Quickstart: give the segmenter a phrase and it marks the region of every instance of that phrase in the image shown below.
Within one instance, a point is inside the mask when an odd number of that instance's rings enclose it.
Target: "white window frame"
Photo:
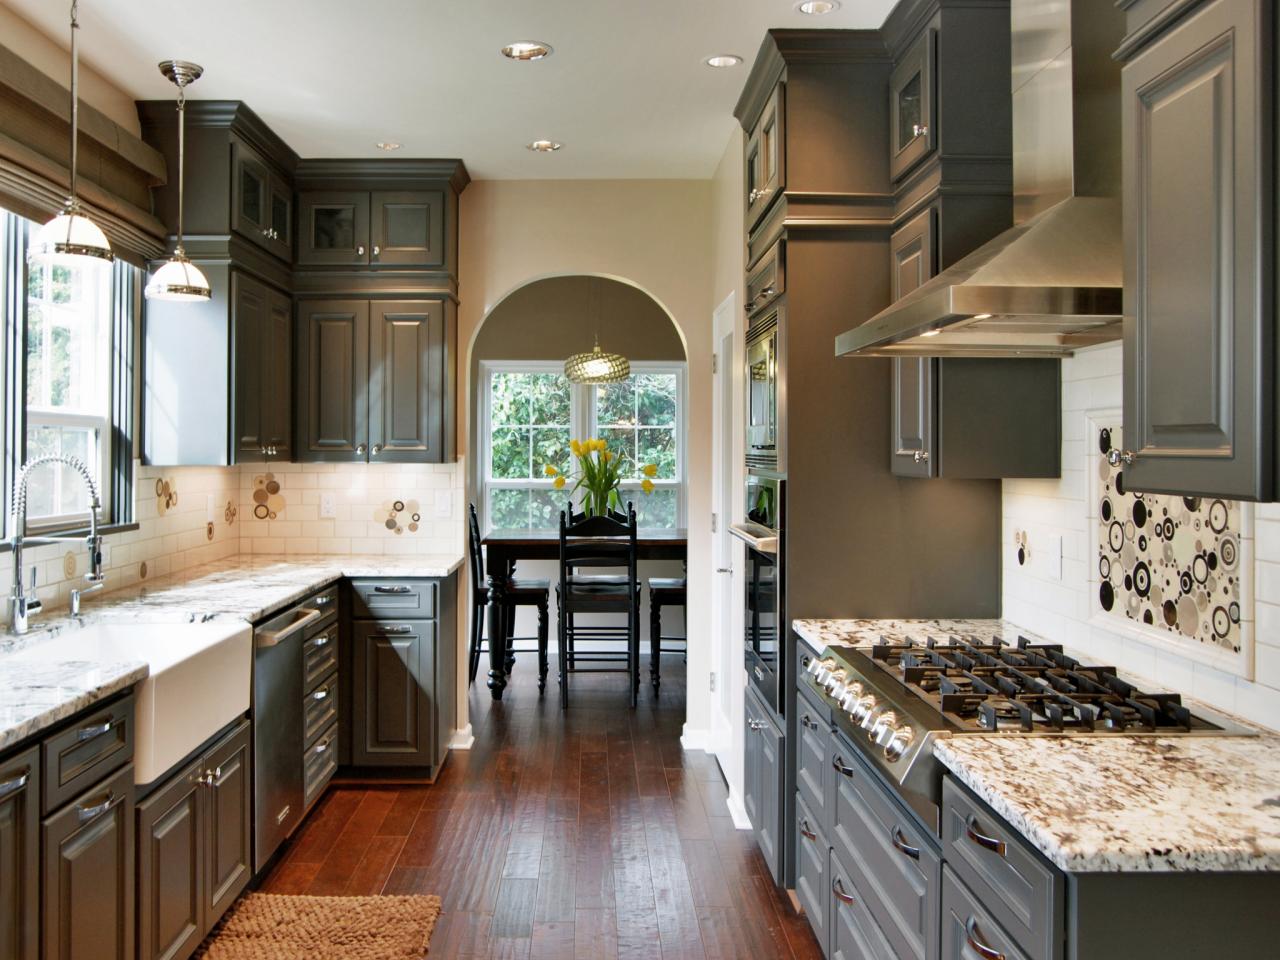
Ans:
[[[496,489],[523,489],[554,490],[554,478],[514,479],[494,478],[492,474],[491,413],[492,379],[495,374],[510,373],[546,374],[564,372],[563,362],[540,360],[514,361],[486,360],[480,362],[481,393],[479,398],[477,439],[480,445],[480,492],[478,509],[482,531],[493,529],[489,521],[490,493]],[[676,446],[677,475],[675,479],[653,479],[656,487],[677,490],[677,527],[685,528],[687,504],[686,450],[687,438],[687,364],[681,361],[632,361],[631,366],[633,374],[658,373],[675,374],[677,385]],[[594,386],[571,384],[570,436],[578,439],[596,435],[597,425]],[[626,480],[620,486],[625,491],[640,491],[642,480]]]

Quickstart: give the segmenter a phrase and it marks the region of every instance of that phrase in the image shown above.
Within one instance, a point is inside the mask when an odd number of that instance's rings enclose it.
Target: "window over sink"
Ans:
[[[564,375],[562,363],[553,361],[483,362],[479,437],[481,450],[483,520],[486,528],[556,529],[569,492],[556,489],[545,468],[552,465],[562,474],[573,475],[570,439],[592,436],[606,440],[611,450],[625,455],[632,466],[621,484],[623,497],[634,502],[640,527],[680,527],[684,517],[684,363],[632,362],[632,376],[618,383],[595,387],[572,384]],[[649,463],[658,465],[651,494],[644,494],[642,466]]]
[[[27,263],[27,243],[39,225],[12,213],[0,210],[0,264],[3,268],[0,290],[25,291],[25,296],[6,295],[3,301],[8,377],[6,429],[7,471],[3,488],[10,497],[15,470],[23,463],[43,455],[60,454],[80,458],[100,486],[102,523],[129,522],[131,507],[134,330],[141,270],[121,261],[50,264]],[[89,504],[89,495],[74,472],[58,464],[37,469],[28,488],[28,528],[43,531],[81,527]]]

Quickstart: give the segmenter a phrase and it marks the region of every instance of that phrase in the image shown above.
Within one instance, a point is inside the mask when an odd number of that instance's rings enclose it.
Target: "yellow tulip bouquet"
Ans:
[[[607,515],[610,510],[621,512],[623,508],[619,489],[628,457],[609,451],[606,440],[592,438],[581,441],[574,439],[570,441],[570,450],[578,462],[578,475],[570,490],[570,495],[583,490],[582,508],[587,515]],[[645,494],[651,493],[655,487],[652,479],[657,473],[657,464],[646,464],[640,469],[644,476],[641,486]],[[546,475],[554,478],[554,487],[562,491],[572,477],[563,476],[555,466],[548,464],[543,467]]]

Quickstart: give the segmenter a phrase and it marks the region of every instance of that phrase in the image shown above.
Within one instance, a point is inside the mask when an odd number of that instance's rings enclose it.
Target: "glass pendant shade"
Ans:
[[[151,277],[145,288],[144,292],[146,299],[176,302],[185,302],[207,300],[211,299],[211,287],[203,272],[180,252],[176,252],[173,256],[162,264]]]
[[[28,257],[30,261],[58,265],[76,265],[80,258],[91,258],[109,262],[115,259],[107,237],[95,223],[80,212],[78,206],[69,204],[62,212],[39,228],[29,242]]]
[[[628,360],[621,355],[603,352],[597,342],[591,352],[576,354],[566,359],[564,367],[565,375],[571,382],[581,384],[600,384],[618,382],[626,379],[630,374],[630,365]]]

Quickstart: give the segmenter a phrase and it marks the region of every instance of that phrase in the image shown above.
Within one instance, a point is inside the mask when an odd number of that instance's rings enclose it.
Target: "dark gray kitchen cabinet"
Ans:
[[[445,239],[446,227],[445,195],[443,190],[421,191],[305,191],[299,197],[300,234],[297,260],[298,266],[379,266],[437,268],[446,263]]]
[[[368,382],[369,302],[337,300],[333,301],[304,301],[299,304],[297,328],[298,379],[297,383],[298,459],[306,461],[366,460],[368,447]]]
[[[745,707],[744,806],[751,822],[757,844],[775,882],[781,882],[783,868],[782,818],[784,785],[783,764],[784,736],[768,708],[752,689],[748,687]]]
[[[748,136],[745,154],[746,226],[749,232],[755,226],[774,200],[786,189],[785,116],[785,83],[778,82]]]
[[[895,66],[890,78],[889,90],[890,142],[890,168],[892,177],[895,181],[936,149],[937,135],[934,117],[935,94],[934,90],[938,32],[932,25],[923,30],[919,37]]]
[[[39,946],[39,906],[40,884],[39,846],[40,786],[38,746],[0,762],[0,955],[8,960],[37,960]]]
[[[272,170],[259,154],[240,139],[234,137],[231,142],[232,156],[232,202],[231,217],[232,229],[286,261],[292,257],[292,188]]]
[[[933,358],[912,358],[892,359],[892,451],[892,472],[899,476],[926,477],[933,475],[932,457],[934,445],[934,384],[936,363]],[[890,241],[892,297],[895,301],[917,289],[936,273],[935,210],[928,208],[894,232]]]
[[[353,763],[369,765],[428,765],[433,754],[432,748],[435,683],[436,626],[434,621],[357,623],[354,633],[355,660],[353,678],[355,728],[353,740]]]
[[[453,302],[442,300],[400,301],[324,301],[304,301],[299,310],[298,335],[299,348],[298,405],[300,447],[297,459],[382,462],[445,462],[453,457],[453,345],[456,340]]]
[[[183,960],[190,955],[245,888],[251,876],[250,853],[251,805],[249,759],[250,726],[245,720],[207,752],[181,769],[138,805],[137,911],[139,960]]]
[[[42,906],[43,956],[51,960],[133,960],[135,949],[134,907],[135,873],[133,764],[129,763],[42,822]]]
[[[1264,500],[1275,498],[1275,396],[1274,209],[1265,203],[1276,186],[1272,144],[1275,120],[1273,5],[1265,0],[1213,0],[1186,16],[1131,57],[1122,70],[1123,163],[1125,263],[1124,352],[1124,446],[1133,459],[1125,469],[1126,486],[1142,491]]]
[[[1010,960],[1029,960],[1030,955],[1020,950],[1014,940],[1003,931],[977,899],[953,873],[949,864],[943,870],[942,903],[941,960],[967,960],[974,957]]]
[[[819,819],[812,814],[801,795],[797,796],[795,812],[796,850],[795,886],[796,896],[823,951],[824,956],[829,954],[829,939],[831,904],[830,848]]]
[[[886,960],[897,956],[872,916],[862,895],[833,852],[830,861],[830,954],[831,960]]]
[[[292,303],[289,297],[243,272],[232,272],[232,319],[234,343],[234,362],[232,370],[236,455],[237,462],[252,462],[270,459],[289,460],[291,447],[292,379]]]

